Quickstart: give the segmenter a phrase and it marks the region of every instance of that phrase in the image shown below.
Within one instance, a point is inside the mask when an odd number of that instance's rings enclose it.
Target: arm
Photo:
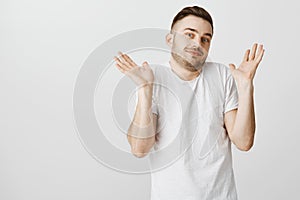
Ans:
[[[244,91],[244,94],[239,93],[239,104],[238,109],[232,110],[226,113],[224,118],[225,120],[225,124],[229,137],[239,150],[246,151],[250,150],[253,145],[254,141],[255,127],[255,117],[253,97],[253,86],[249,86],[249,88]]]
[[[134,117],[128,129],[127,138],[130,145],[132,154],[140,158],[146,156],[155,143],[156,126],[157,122],[157,118],[156,114],[152,114],[152,110],[151,109],[152,105],[152,101],[153,83],[154,78],[152,70],[146,62],[144,62],[142,67],[137,66],[131,59],[130,57],[125,54],[120,53],[120,58],[115,57],[116,65],[118,69],[132,80],[138,87],[138,100]]]
[[[134,117],[129,127],[127,137],[130,144],[132,153],[137,157],[142,157],[146,156],[155,143],[155,138],[157,119],[157,114],[152,114],[151,110],[152,102],[152,86],[147,86],[139,89],[138,94],[138,101]]]
[[[232,63],[230,66],[231,72],[233,76],[237,83],[237,87],[239,96],[239,104],[238,109],[233,110],[226,113],[224,119],[226,128],[230,139],[236,145],[238,149],[245,151],[250,150],[253,145],[254,141],[255,129],[255,116],[254,105],[253,92],[254,94],[253,80],[256,70],[259,64],[262,59],[264,52],[263,46],[261,44],[256,55],[257,45],[258,44],[254,44],[250,55],[250,50],[246,51],[242,64],[237,69]]]

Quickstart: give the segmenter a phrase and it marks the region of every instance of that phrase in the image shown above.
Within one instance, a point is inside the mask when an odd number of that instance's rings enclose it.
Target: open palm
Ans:
[[[143,86],[148,84],[152,84],[154,79],[153,71],[152,70],[147,62],[144,62],[142,66],[141,67],[136,64],[129,56],[120,52],[119,51],[120,58],[116,57],[115,58],[116,63],[116,67],[123,73],[127,76],[138,86]]]
[[[252,50],[248,49],[245,53],[242,63],[240,64],[238,68],[233,64],[229,64],[231,71],[232,75],[237,82],[240,83],[251,81],[252,81],[254,77],[259,64],[261,61],[265,50],[263,49],[263,45],[259,45],[255,43],[252,47]]]

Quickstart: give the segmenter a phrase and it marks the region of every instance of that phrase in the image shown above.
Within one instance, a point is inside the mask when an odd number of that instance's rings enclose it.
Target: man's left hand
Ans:
[[[259,48],[257,43],[256,43],[252,46],[252,50],[248,49],[245,53],[244,57],[242,62],[238,68],[233,64],[229,64],[229,65],[232,75],[236,81],[237,82],[237,86],[241,88],[245,85],[253,84],[252,83],[252,82],[259,64],[261,61],[264,54],[265,49],[263,49],[263,45],[259,45]]]

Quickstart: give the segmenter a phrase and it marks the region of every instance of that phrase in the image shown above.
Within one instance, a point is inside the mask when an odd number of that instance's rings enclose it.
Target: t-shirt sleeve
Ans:
[[[224,113],[225,113],[231,110],[238,108],[238,93],[236,84],[234,79],[230,72],[229,73],[229,74],[225,84],[225,96]]]
[[[160,85],[161,84],[157,84],[157,80],[156,73],[157,67],[153,66],[150,68],[152,68],[154,75],[153,93],[152,96],[152,113],[157,114],[155,115],[159,115],[158,102],[158,92]]]
[[[153,113],[157,115],[158,115],[158,111],[157,98],[155,96],[155,92],[153,91],[154,96],[153,94],[152,99],[152,105],[151,110],[152,108],[152,113]]]

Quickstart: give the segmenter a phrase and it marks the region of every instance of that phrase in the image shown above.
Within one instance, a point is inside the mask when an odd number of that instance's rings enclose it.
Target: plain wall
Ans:
[[[295,1],[261,1],[257,0],[247,1],[230,0],[224,1],[184,1],[164,0],[140,1],[136,0],[118,1],[83,1],[61,0],[45,1],[31,0],[27,1],[13,0],[8,1],[2,0],[0,4],[0,166],[0,199],[6,200],[95,199],[126,199],[135,200],[150,199],[150,175],[130,175],[114,171],[102,165],[90,156],[83,147],[76,133],[72,108],[72,99],[74,84],[82,64],[94,49],[113,36],[129,30],[149,27],[168,29],[175,14],[186,5],[199,5],[205,7],[212,15],[215,22],[215,32],[210,57],[215,61],[227,64],[231,62],[239,64],[246,49],[251,47],[253,42],[264,43],[266,52],[255,78],[255,104],[257,123],[255,146],[248,152],[241,152],[233,148],[234,167],[238,193],[241,200],[286,199],[300,199],[299,182],[300,177],[299,146],[300,99],[299,88],[300,82],[299,55],[299,4]]]

